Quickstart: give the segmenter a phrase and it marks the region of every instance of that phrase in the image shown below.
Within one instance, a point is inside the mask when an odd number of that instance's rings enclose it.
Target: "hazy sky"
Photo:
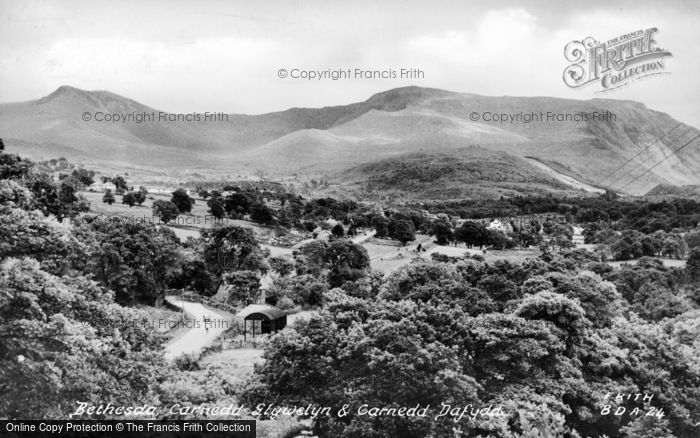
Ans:
[[[31,100],[48,94],[61,85],[113,91],[161,110],[173,112],[214,111],[253,113],[348,103],[363,100],[376,92],[407,85],[418,85],[488,95],[554,96],[583,99],[602,97],[637,100],[700,128],[700,2],[694,1],[504,1],[240,1],[26,1],[0,0],[0,102]],[[648,27],[658,27],[657,44],[673,53],[665,62],[671,74],[649,78],[612,93],[596,94],[599,86],[572,90],[563,84],[562,73],[567,64],[562,51],[567,42],[591,36],[601,41]],[[319,70],[345,68],[376,70],[408,68],[423,69],[425,78],[412,80],[390,79],[303,80],[277,77],[280,68]]]

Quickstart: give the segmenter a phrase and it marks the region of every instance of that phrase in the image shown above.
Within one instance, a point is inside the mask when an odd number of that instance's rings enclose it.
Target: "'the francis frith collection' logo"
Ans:
[[[564,70],[563,79],[566,85],[572,88],[577,88],[599,82],[602,88],[599,92],[607,92],[627,85],[642,78],[665,73],[664,57],[672,56],[671,52],[658,47],[654,38],[657,28],[650,28],[625,34],[604,42],[600,42],[591,37],[586,38],[580,41],[572,41],[566,45],[564,52],[567,61],[573,63]]]

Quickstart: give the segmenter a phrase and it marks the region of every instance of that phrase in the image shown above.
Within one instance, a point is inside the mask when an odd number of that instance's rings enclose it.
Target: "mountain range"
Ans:
[[[578,100],[543,97],[492,97],[427,88],[405,87],[376,94],[363,102],[323,108],[299,108],[259,115],[228,114],[225,121],[188,121],[102,122],[93,120],[96,113],[119,114],[159,113],[156,109],[107,91],[87,91],[63,85],[39,100],[0,104],[0,135],[9,149],[36,159],[64,157],[86,161],[148,165],[160,169],[205,167],[264,172],[280,177],[323,175],[339,184],[390,192],[399,183],[406,192],[422,191],[427,198],[447,191],[456,196],[470,196],[459,187],[501,185],[507,195],[541,191],[601,191],[608,188],[623,193],[642,194],[657,186],[700,185],[700,148],[697,141],[685,145],[700,132],[638,102],[607,99]],[[559,117],[579,117],[575,120],[528,120],[527,116],[549,114]],[[515,118],[504,121],[492,121],[493,114],[506,114]],[[92,120],[83,121],[83,113],[91,114]],[[598,120],[590,120],[593,113],[600,115]],[[579,120],[584,113],[589,120]]]

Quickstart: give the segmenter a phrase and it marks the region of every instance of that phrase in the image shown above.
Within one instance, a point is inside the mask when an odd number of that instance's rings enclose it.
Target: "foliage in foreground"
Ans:
[[[473,260],[444,263],[422,262],[406,266],[383,281],[372,299],[357,298],[352,290],[335,289],[329,293],[325,310],[309,321],[302,321],[273,339],[265,354],[266,362],[244,394],[247,402],[330,406],[334,412],[349,403],[352,412],[346,417],[324,416],[315,419],[315,431],[322,436],[363,437],[408,437],[449,436],[455,423],[449,417],[434,421],[443,403],[455,406],[503,406],[504,417],[465,417],[460,424],[468,437],[602,436],[638,436],[641,429],[664,431],[666,436],[691,437],[700,432],[700,336],[695,285],[677,272],[652,263],[607,275],[609,282],[591,271],[581,271],[574,259],[544,261],[535,258],[518,265],[504,262],[489,265]],[[650,307],[647,319],[640,318],[625,296],[640,285],[629,284],[630,278],[649,271],[651,284],[673,282],[688,308],[661,321]],[[419,404],[432,406],[433,417],[376,417],[352,414],[361,405],[381,407],[413,407]],[[600,414],[606,404],[646,413],[651,406],[664,411],[664,417],[651,419],[640,416]],[[654,394],[651,402],[628,400],[617,402],[605,398],[605,394]],[[657,302],[657,312],[664,312],[664,305]],[[617,291],[618,285],[627,291],[624,296]]]

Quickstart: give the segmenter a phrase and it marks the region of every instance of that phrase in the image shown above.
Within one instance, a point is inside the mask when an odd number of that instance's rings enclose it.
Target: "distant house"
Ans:
[[[264,204],[268,207],[277,210],[281,208],[282,206],[280,201],[276,199],[264,199]]]
[[[499,219],[494,219],[485,227],[490,230],[499,231],[505,233],[512,233],[513,231],[512,225],[510,223],[504,222]]]
[[[112,192],[116,191],[116,185],[110,182],[101,183],[103,182],[95,182],[88,187],[88,191],[101,193],[106,191],[107,190],[111,190]]]
[[[340,222],[332,218],[329,218],[324,221],[331,228],[340,223]]]
[[[149,193],[154,194],[162,194],[169,195],[173,193],[178,188],[168,187],[159,186],[156,186],[152,187],[147,187]],[[188,196],[192,196],[192,194],[190,190],[189,189],[185,189],[186,192]]]

